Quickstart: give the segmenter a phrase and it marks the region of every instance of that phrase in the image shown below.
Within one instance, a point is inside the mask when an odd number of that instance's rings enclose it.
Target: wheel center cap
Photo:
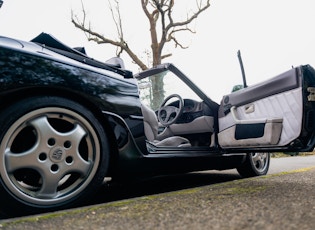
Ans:
[[[64,149],[61,147],[59,146],[57,146],[52,149],[51,150],[49,155],[51,160],[51,161],[55,162],[59,162],[63,160],[65,153]]]

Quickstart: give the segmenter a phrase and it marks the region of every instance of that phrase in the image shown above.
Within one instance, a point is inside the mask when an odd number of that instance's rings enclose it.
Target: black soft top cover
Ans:
[[[70,48],[70,47],[64,44],[51,35],[46,33],[42,33],[38,35],[38,36],[31,40],[31,42],[37,43],[43,45],[45,45],[46,48],[51,50],[57,53],[80,62],[86,64],[96,67],[112,71],[117,73],[125,77],[126,78],[132,78],[133,76],[132,72],[131,72],[121,68],[123,67],[119,65],[114,65],[98,61],[94,59],[87,56],[83,47],[74,48]]]

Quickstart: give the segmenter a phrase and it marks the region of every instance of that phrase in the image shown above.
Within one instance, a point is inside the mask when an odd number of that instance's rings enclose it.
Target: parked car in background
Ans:
[[[137,177],[147,177],[204,170],[222,170],[235,168],[244,177],[265,175],[268,171],[270,160],[270,152],[300,152],[312,151],[315,143],[314,122],[315,76],[314,69],[308,65],[298,66],[265,81],[222,96],[222,101],[218,103],[211,100],[211,95],[206,95],[182,72],[174,64],[166,63],[140,73],[135,74],[125,69],[123,61],[119,58],[114,58],[105,63],[97,61],[86,55],[84,49],[72,49],[45,32],[28,42],[0,36],[0,208],[3,213],[35,213],[72,207],[93,194],[104,182],[104,177],[111,177],[111,182],[128,180]]]

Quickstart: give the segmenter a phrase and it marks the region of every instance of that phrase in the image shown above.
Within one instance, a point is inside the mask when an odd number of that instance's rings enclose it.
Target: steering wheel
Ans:
[[[184,106],[184,102],[182,98],[177,94],[172,94],[165,99],[161,105],[158,111],[158,118],[160,122],[163,126],[168,126],[176,122],[178,118],[179,118],[183,111]],[[177,97],[179,102],[179,106],[178,108],[174,106],[168,105],[165,104],[171,99]]]

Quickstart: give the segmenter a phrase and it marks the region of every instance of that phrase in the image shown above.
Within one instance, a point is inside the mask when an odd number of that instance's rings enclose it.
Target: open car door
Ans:
[[[275,77],[261,83],[240,90],[224,96],[220,105],[218,117],[219,128],[218,133],[218,143],[224,149],[231,151],[235,150],[240,151],[266,150],[295,151],[311,151],[314,147],[314,113],[315,71],[311,66],[306,65],[291,69]]]

